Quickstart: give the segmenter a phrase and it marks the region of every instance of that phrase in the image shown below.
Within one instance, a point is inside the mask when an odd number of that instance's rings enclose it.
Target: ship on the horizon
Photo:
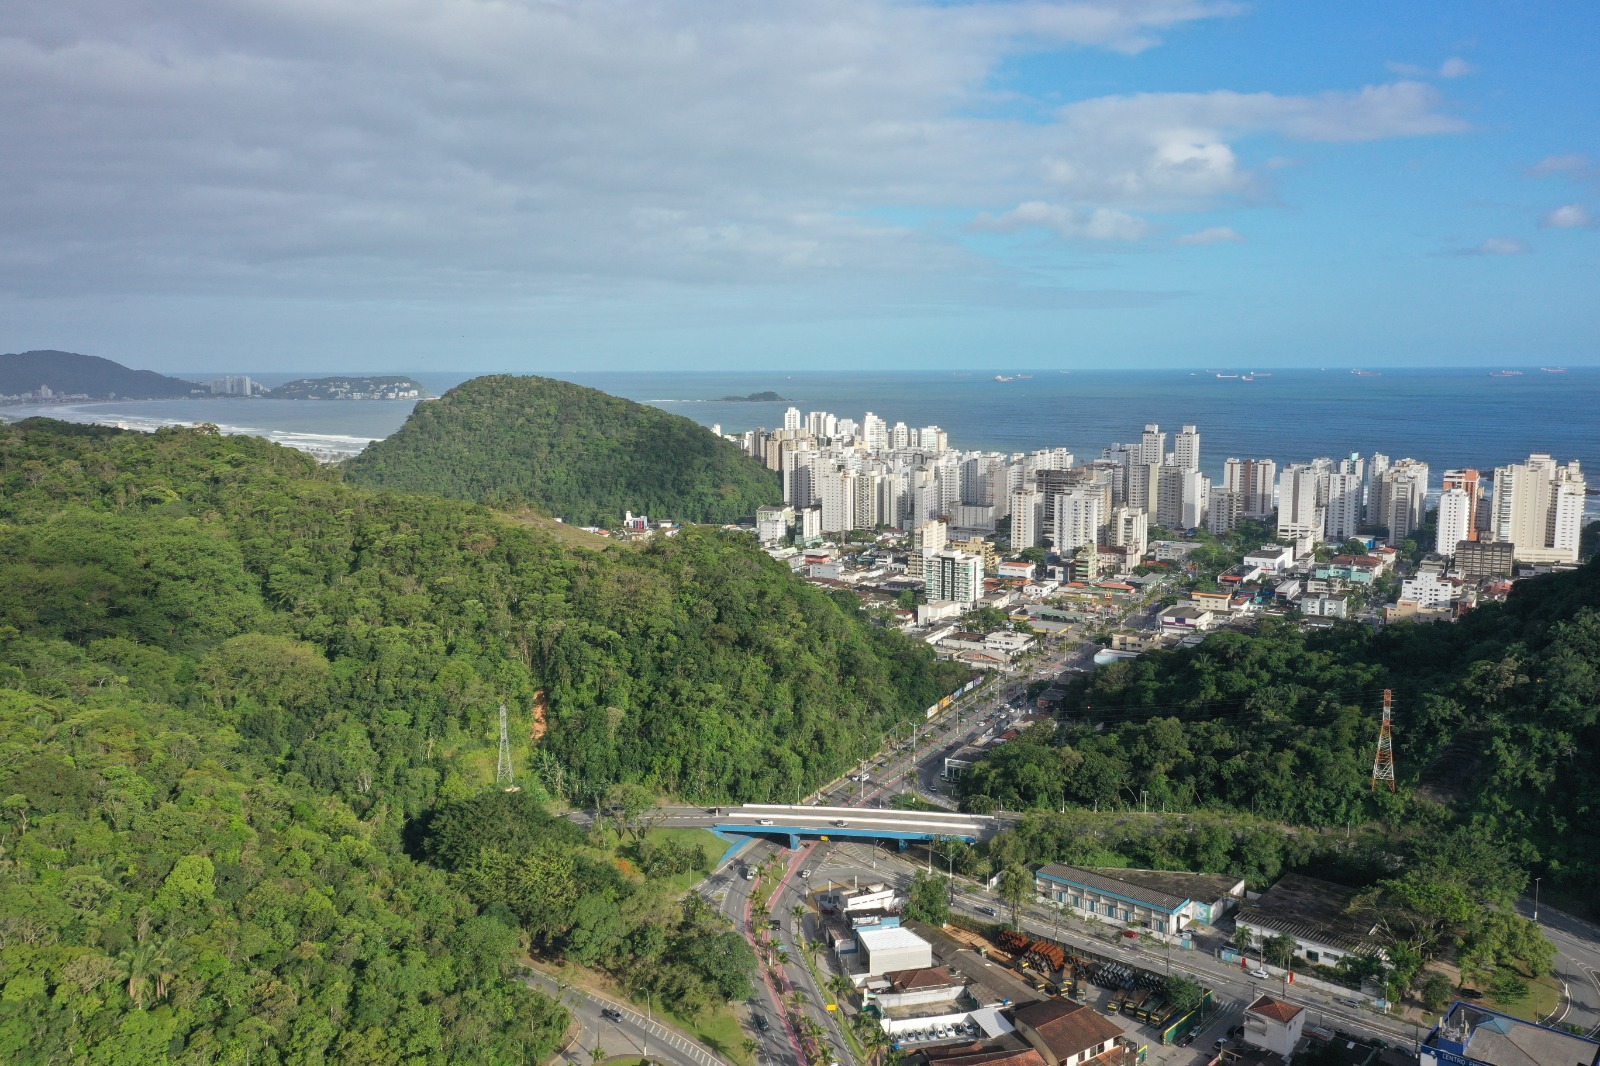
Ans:
[[[1241,376],[1237,374],[1225,374],[1219,372],[1214,375],[1219,379],[1236,379]]]
[[[1490,372],[1488,376],[1500,378],[1520,376],[1524,373],[1519,370],[1501,370],[1499,371]]]
[[[1352,369],[1350,373],[1355,376],[1382,376],[1382,372],[1371,371],[1360,369]]]
[[[1012,377],[1001,375],[995,375],[993,380],[997,382],[1010,382],[1014,380]]]
[[[1565,373],[1567,368],[1563,367],[1540,367],[1541,371],[1548,373]]]

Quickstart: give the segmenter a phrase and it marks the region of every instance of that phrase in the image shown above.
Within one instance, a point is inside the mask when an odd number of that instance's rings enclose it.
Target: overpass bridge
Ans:
[[[753,804],[715,809],[708,816],[708,827],[729,834],[787,837],[790,849],[798,848],[803,839],[840,840],[858,839],[893,840],[902,851],[909,841],[953,837],[972,843],[991,835],[1000,828],[994,817],[943,811],[922,811],[822,806]]]

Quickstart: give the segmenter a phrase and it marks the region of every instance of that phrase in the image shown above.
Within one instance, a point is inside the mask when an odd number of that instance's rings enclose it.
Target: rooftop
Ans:
[[[1122,1036],[1123,1029],[1088,1006],[1057,999],[1037,1002],[1017,1008],[1011,1015],[1018,1027],[1026,1026],[1036,1033],[1056,1059],[1064,1060]]]
[[[1243,879],[1232,875],[1122,868],[1103,868],[1096,868],[1100,874],[1180,898],[1211,902],[1230,895],[1243,895]]]
[[[855,930],[855,936],[858,941],[868,952],[902,948],[910,948],[927,945],[926,941],[909,930],[902,927],[891,927],[887,928],[863,928]]]
[[[1113,874],[1058,864],[1046,864],[1038,870],[1038,876],[1051,880],[1076,884],[1096,891],[1109,893],[1164,911],[1174,911],[1189,901],[1189,897],[1147,887]]]
[[[1298,874],[1285,875],[1256,901],[1241,908],[1238,918],[1246,923],[1350,952],[1375,951],[1377,946],[1371,939],[1374,924],[1370,918],[1361,918],[1347,912],[1347,908],[1358,894],[1358,890]]]
[[[932,967],[887,972],[882,975],[896,993],[919,989],[947,987],[960,984],[945,965]]]
[[[1489,1066],[1593,1066],[1600,1058],[1600,1044],[1586,1038],[1547,1028],[1493,1011],[1458,1001],[1424,1043],[1424,1047],[1446,1050]]]
[[[1297,1016],[1303,1012],[1301,1007],[1274,998],[1267,995],[1261,995],[1247,1008],[1248,1012],[1255,1013],[1285,1024],[1289,1023]]]

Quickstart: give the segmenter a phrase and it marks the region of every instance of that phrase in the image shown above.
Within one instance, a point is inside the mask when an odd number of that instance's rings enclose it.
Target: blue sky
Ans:
[[[1600,73],[1600,7],[1586,3],[1240,3],[1200,0],[937,4],[810,0],[779,4],[691,1],[247,0],[193,5],[67,0],[0,10],[0,167],[7,238],[0,246],[0,350],[62,347],[162,370],[859,368],[1590,364],[1600,362]]]

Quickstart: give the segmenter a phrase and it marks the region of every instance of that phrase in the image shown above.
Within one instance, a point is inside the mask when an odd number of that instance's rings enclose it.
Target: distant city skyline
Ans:
[[[1306,5],[1177,0],[954,4],[803,0],[782,5],[465,3],[429,0],[315,8],[278,0],[195,10],[75,0],[0,12],[0,133],[6,138],[7,246],[0,254],[0,350],[69,349],[171,374],[368,372],[833,369],[1580,366],[1600,362],[1600,72],[1600,11],[1591,5],[1456,3]]]

